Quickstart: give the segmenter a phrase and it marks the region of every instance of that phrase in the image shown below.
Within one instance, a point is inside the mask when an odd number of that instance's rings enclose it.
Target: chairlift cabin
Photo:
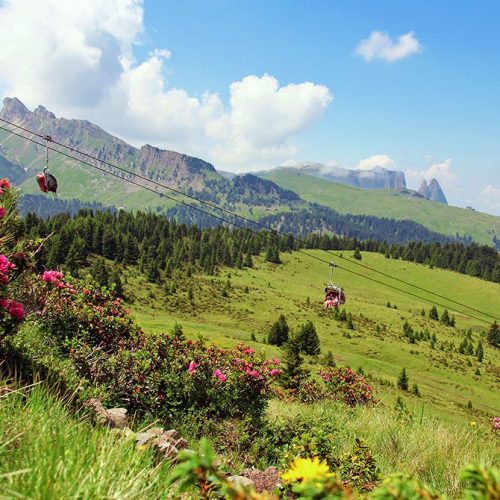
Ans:
[[[44,193],[51,192],[55,195],[57,194],[58,183],[56,177],[49,172],[48,161],[49,152],[48,146],[48,142],[52,141],[52,138],[48,135],[43,138],[47,141],[46,150],[46,162],[45,167],[42,172],[38,173],[36,176],[37,181],[40,191]]]
[[[330,280],[327,284],[325,288],[325,294],[324,305],[325,309],[337,308],[346,302],[346,298],[345,294],[341,288],[333,284],[332,278],[333,276],[333,269],[335,265],[332,261],[330,264]]]

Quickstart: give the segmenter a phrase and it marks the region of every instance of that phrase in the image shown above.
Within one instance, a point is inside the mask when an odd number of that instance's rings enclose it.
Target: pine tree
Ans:
[[[433,305],[429,312],[429,318],[438,321],[439,319],[438,312],[436,306]]]
[[[397,387],[402,390],[407,391],[408,391],[409,387],[409,380],[408,376],[406,372],[406,368],[403,368],[399,376],[397,383]]]
[[[280,346],[288,341],[289,333],[289,327],[283,314],[281,314],[276,322],[272,325],[268,335],[268,344]]]
[[[119,272],[115,270],[111,273],[111,275],[109,280],[110,284],[114,284],[114,290],[115,294],[119,297],[123,297],[123,287]]]
[[[291,336],[288,341],[288,342],[283,345],[283,354],[282,358],[283,364],[283,370],[281,379],[284,387],[290,389],[298,389],[303,381],[306,377],[308,372],[302,367],[303,363],[303,359],[300,354],[301,350],[301,343],[297,336]]]
[[[185,340],[185,336],[184,334],[182,325],[176,322],[173,327],[171,333],[174,338],[181,340]]]
[[[302,352],[308,355],[316,355],[320,354],[320,342],[315,326],[309,319],[306,323],[301,326],[297,335],[300,343]]]
[[[426,313],[425,314],[425,310],[423,307],[421,311],[421,316],[425,317]]]
[[[244,266],[249,268],[253,268],[253,261],[251,252],[247,252],[245,256],[244,265]]]
[[[80,268],[84,265],[86,260],[85,247],[85,242],[82,237],[76,236],[73,240],[65,260],[65,267],[72,275],[77,276]]]
[[[488,331],[487,338],[488,343],[493,347],[498,348],[500,347],[500,329],[496,321],[490,326],[490,327]]]
[[[481,341],[479,341],[476,350],[476,356],[479,362],[482,362],[484,357],[484,353],[483,346]]]
[[[281,263],[278,246],[276,243],[270,243],[266,251],[266,261],[277,264]]]
[[[420,397],[421,396],[418,385],[416,383],[414,384],[413,384],[411,392],[412,392],[412,394],[418,397]]]
[[[440,319],[441,323],[447,326],[450,324],[450,317],[448,312],[447,309],[445,309],[442,314]]]
[[[358,247],[357,246],[353,254],[353,258],[355,258],[357,260],[362,260],[362,256],[360,252],[360,248]]]
[[[104,259],[101,257],[97,257],[90,269],[90,273],[93,278],[99,285],[103,286],[107,286],[109,283],[109,272]]]

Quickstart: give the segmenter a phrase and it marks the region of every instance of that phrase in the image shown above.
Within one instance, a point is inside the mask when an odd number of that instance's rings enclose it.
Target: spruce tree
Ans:
[[[300,343],[302,352],[308,355],[316,355],[320,354],[320,342],[315,326],[309,319],[306,323],[301,326],[297,335]]]
[[[65,266],[68,271],[74,276],[78,276],[78,272],[80,268],[84,265],[86,260],[85,247],[85,241],[80,236],[76,236],[73,240],[65,260]]]
[[[173,327],[171,333],[174,338],[181,340],[185,340],[185,336],[184,334],[182,325],[176,322]]]
[[[438,320],[439,320],[438,312],[436,306],[433,305],[431,309],[429,311],[429,318],[437,321]]]
[[[282,346],[283,352],[282,360],[283,362],[283,370],[281,380],[284,387],[290,389],[298,389],[303,381],[306,377],[308,372],[302,367],[303,363],[303,359],[300,354],[301,350],[301,343],[297,336],[291,336],[288,341]]]
[[[253,266],[253,261],[251,252],[247,252],[245,256],[244,265],[245,267],[252,268]]]
[[[268,335],[268,344],[280,346],[288,341],[289,333],[289,327],[283,314],[281,314],[276,322],[272,325]]]
[[[482,362],[484,357],[484,353],[483,346],[481,341],[479,341],[476,350],[476,356],[479,362]]]
[[[360,252],[360,248],[358,247],[357,246],[353,254],[353,258],[355,258],[357,260],[362,260],[362,256]]]
[[[397,383],[397,387],[402,390],[407,391],[408,391],[409,387],[409,378],[406,372],[406,368],[403,368],[399,376]]]
[[[104,259],[101,257],[97,257],[90,269],[90,273],[93,278],[99,285],[103,286],[107,286],[109,283],[109,272]]]
[[[115,270],[114,270],[111,275],[109,280],[110,284],[114,284],[114,290],[115,294],[119,297],[123,297],[123,287],[119,272]]]
[[[273,263],[279,264],[281,263],[278,246],[276,243],[270,243],[266,251],[266,261]]]
[[[451,320],[448,312],[447,309],[445,309],[442,314],[440,319],[441,323],[447,326],[449,326]]]
[[[353,330],[354,328],[354,326],[352,318],[352,314],[350,313],[349,312],[347,319],[346,327],[349,329]]]
[[[490,326],[490,327],[488,331],[487,338],[488,342],[492,347],[499,348],[500,346],[500,329],[496,321]]]
[[[413,384],[411,392],[412,392],[412,394],[418,397],[420,397],[421,396],[418,385],[416,383],[414,384]]]

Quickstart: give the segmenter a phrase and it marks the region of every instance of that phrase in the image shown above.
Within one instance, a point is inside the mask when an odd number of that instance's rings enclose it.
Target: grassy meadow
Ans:
[[[201,275],[175,277],[175,291],[172,281],[160,285],[149,283],[131,267],[124,272],[125,288],[133,315],[148,332],[169,331],[175,322],[181,323],[187,336],[193,338],[201,337],[227,347],[243,340],[267,356],[280,356],[279,349],[264,342],[270,325],[283,313],[293,330],[307,320],[313,321],[320,335],[322,354],[332,351],[337,363],[363,369],[375,382],[382,400],[392,405],[399,395],[426,414],[437,415],[443,420],[458,422],[483,421],[486,426],[488,417],[497,414],[500,408],[499,353],[488,346],[484,336],[488,325],[455,311],[456,329],[427,318],[431,304],[348,272],[352,270],[405,289],[410,288],[355,265],[350,252],[343,252],[349,261],[336,259],[344,269],[336,269],[334,281],[345,289],[347,296],[346,311],[353,315],[354,330],[349,330],[345,322],[335,320],[322,306],[324,284],[329,278],[329,267],[301,253],[282,254],[283,265],[275,265],[256,259],[254,268],[241,270],[222,269],[216,277]],[[500,314],[500,285],[456,273],[398,260],[387,259],[379,254],[363,253],[362,263],[421,286],[495,316]],[[486,353],[481,363],[474,356],[451,352],[450,345],[458,347],[470,327],[474,348],[481,339]],[[430,342],[421,340],[412,345],[402,334],[405,320],[417,331],[427,330],[437,338],[435,349],[431,349]],[[403,367],[407,369],[411,384],[418,384],[422,397],[411,396],[395,388],[396,381]],[[321,358],[308,357],[306,361],[313,372],[321,367]],[[458,305],[433,297],[448,307],[450,314],[454,308],[464,310]],[[306,250],[312,254],[325,259],[332,257],[321,251]],[[424,292],[412,291],[429,299]],[[465,310],[479,318],[481,314]],[[188,300],[190,288],[194,299]],[[425,317],[421,315],[422,308],[427,312]],[[440,315],[444,308],[437,306]],[[466,407],[471,401],[472,410]]]

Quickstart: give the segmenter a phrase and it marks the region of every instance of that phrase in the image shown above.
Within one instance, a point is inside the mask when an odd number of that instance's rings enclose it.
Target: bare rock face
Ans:
[[[418,191],[422,196],[431,201],[434,201],[442,203],[447,204],[447,200],[441,187],[438,181],[434,178],[428,183],[424,180],[423,180]]]
[[[86,406],[91,409],[97,422],[97,423],[111,427],[111,428],[124,429],[128,427],[128,422],[126,414],[127,410],[124,408],[119,408],[105,409],[101,402],[97,399],[91,399],[86,402]]]

